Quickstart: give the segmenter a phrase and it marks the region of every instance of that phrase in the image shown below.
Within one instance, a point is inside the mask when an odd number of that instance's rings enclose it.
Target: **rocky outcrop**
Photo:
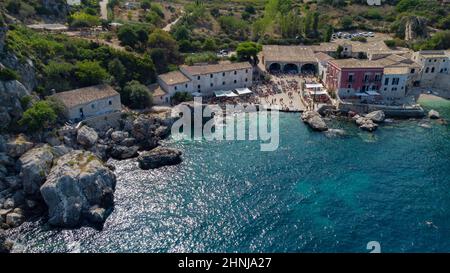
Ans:
[[[133,121],[133,127],[131,133],[134,138],[138,141],[139,145],[142,149],[147,150],[155,148],[158,144],[158,140],[155,136],[155,131],[159,126],[155,118],[147,116],[142,115],[138,117]]]
[[[22,117],[23,111],[21,104],[21,98],[25,96],[29,96],[31,93],[23,84],[15,80],[11,81],[0,81],[0,130],[5,130],[11,125],[17,125],[18,120]]]
[[[11,249],[12,245],[10,241],[8,241],[6,237],[6,233],[1,229],[0,230],[0,254],[3,253],[9,253]]]
[[[35,148],[30,150],[24,154],[19,158],[18,163],[20,170],[20,176],[23,182],[23,189],[26,194],[35,196],[40,194],[40,188],[45,180],[50,171],[54,157],[52,149],[49,145],[44,145],[43,147]]]
[[[306,111],[302,114],[301,118],[303,121],[304,122],[309,125],[310,128],[316,131],[324,131],[328,130],[328,128],[326,124],[322,118],[321,118],[320,114],[314,111]]]
[[[10,139],[5,145],[6,153],[10,156],[14,158],[17,158],[21,156],[29,150],[34,146],[34,142],[28,141],[25,135],[19,135],[14,138]]]
[[[79,150],[75,150],[59,158],[51,170],[46,181],[42,186],[40,190],[43,198],[48,207],[49,223],[56,226],[67,227],[75,227],[83,223],[100,224],[105,220],[106,212],[99,218],[97,212],[95,218],[92,211],[102,207],[107,212],[112,206],[116,180],[114,173],[101,162],[93,153]]]
[[[139,167],[145,170],[157,168],[168,165],[175,165],[181,163],[182,159],[181,157],[182,153],[179,150],[171,148],[158,147],[150,151],[143,152],[139,155],[138,159]]]
[[[430,110],[428,113],[428,117],[431,119],[439,119],[440,117],[439,111],[438,113],[436,110]]]
[[[365,115],[365,118],[367,118],[371,120],[376,123],[380,123],[384,122],[385,118],[385,114],[384,111],[380,110],[376,111],[375,111],[368,113],[369,114]]]
[[[47,16],[50,17],[49,19],[65,21],[67,18],[68,13],[69,15],[69,6],[65,0],[42,0],[42,6],[47,12]]]
[[[418,38],[426,38],[428,37],[427,26],[427,19],[423,17],[413,16],[409,16],[402,19],[404,20],[405,28],[405,40],[408,41],[414,40]]]
[[[7,26],[3,26],[3,21],[2,23],[0,18],[0,53],[2,53],[4,48],[6,35],[7,30]]]
[[[370,118],[358,116],[355,116],[354,118],[355,122],[359,127],[360,129],[371,132],[375,131],[378,127],[379,126],[370,119]]]
[[[87,126],[82,126],[77,132],[77,142],[84,147],[87,148],[94,146],[97,142],[98,138],[98,134],[97,133],[94,129]]]
[[[27,58],[25,59],[20,59],[15,55],[10,52],[6,52],[2,55],[0,55],[0,62],[6,67],[15,71],[19,74],[20,79],[20,83],[28,90],[34,90],[38,83],[36,76],[36,69],[32,60]]]
[[[121,160],[131,158],[138,156],[138,152],[139,148],[138,146],[132,146],[130,147],[118,145],[114,145],[111,150],[110,155],[115,159]]]
[[[114,141],[115,143],[119,143],[121,142],[127,138],[129,137],[129,133],[124,131],[113,131],[110,136],[113,142]]]

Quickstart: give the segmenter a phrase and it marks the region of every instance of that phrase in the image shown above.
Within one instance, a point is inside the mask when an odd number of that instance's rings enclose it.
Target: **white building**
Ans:
[[[179,71],[169,72],[158,76],[158,82],[162,90],[166,93],[162,99],[166,103],[170,102],[170,98],[177,92],[188,92],[194,95],[205,96],[212,96],[214,91],[221,90],[232,90],[238,88],[250,87],[252,85],[253,69],[252,65],[247,62],[241,62],[237,63],[228,63],[186,66],[181,66]]]
[[[334,58],[322,52],[317,52],[319,53],[315,53],[316,58],[318,63],[318,75],[320,79],[324,82],[326,81],[326,75],[328,63],[329,60],[333,60]]]
[[[432,87],[437,79],[438,78],[443,76],[443,74],[449,75],[450,71],[449,57],[445,51],[440,51],[431,50],[427,51],[419,51],[414,53],[412,59],[421,65],[420,78],[420,86],[425,87]]]
[[[101,116],[122,110],[121,109],[121,103],[120,94],[108,85],[98,85],[59,93],[51,96],[63,103],[65,110],[65,115],[69,120],[78,121],[90,118]]]
[[[410,75],[410,68],[406,66],[401,67],[385,67],[382,78],[382,85],[379,92],[385,100],[391,101],[397,99],[403,98],[407,96],[408,90],[412,84],[409,77]]]

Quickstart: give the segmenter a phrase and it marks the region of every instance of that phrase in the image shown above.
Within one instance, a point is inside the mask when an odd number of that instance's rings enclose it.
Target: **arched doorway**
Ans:
[[[281,65],[278,63],[273,63],[269,65],[269,71],[272,72],[279,72],[281,69]]]
[[[298,66],[295,64],[289,63],[284,66],[283,71],[286,73],[293,73],[297,74],[299,72],[298,70]]]
[[[306,74],[315,74],[316,72],[316,68],[314,64],[304,64],[301,68],[301,73]]]

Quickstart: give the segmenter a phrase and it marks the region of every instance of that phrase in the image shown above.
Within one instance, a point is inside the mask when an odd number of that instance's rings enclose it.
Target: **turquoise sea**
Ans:
[[[343,121],[333,121],[332,127],[347,130],[347,137],[332,137],[310,131],[300,120],[298,114],[280,114],[280,148],[273,152],[261,152],[258,141],[168,141],[167,145],[180,148],[184,154],[183,164],[150,171],[141,171],[133,160],[116,162],[118,181],[115,196],[115,208],[101,232],[87,227],[76,230],[53,230],[39,221],[26,224],[11,234],[25,251],[34,252],[309,252],[369,252],[366,248],[368,241],[379,241],[382,252],[450,252],[450,125],[441,125],[434,121],[428,122],[431,128],[420,127],[420,120],[403,120],[383,125],[373,134],[362,132],[354,124]],[[446,119],[450,120],[450,101],[421,102],[439,111]]]

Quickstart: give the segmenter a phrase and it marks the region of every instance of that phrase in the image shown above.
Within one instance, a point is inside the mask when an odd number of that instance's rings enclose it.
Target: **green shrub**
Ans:
[[[48,128],[56,123],[57,119],[57,114],[48,101],[39,101],[29,108],[24,112],[21,120],[19,120],[19,125],[24,126],[31,132],[36,131],[40,131],[43,129]]]
[[[18,74],[13,70],[6,68],[2,68],[4,69],[0,69],[0,80],[3,81],[7,81],[18,80],[19,78]]]

